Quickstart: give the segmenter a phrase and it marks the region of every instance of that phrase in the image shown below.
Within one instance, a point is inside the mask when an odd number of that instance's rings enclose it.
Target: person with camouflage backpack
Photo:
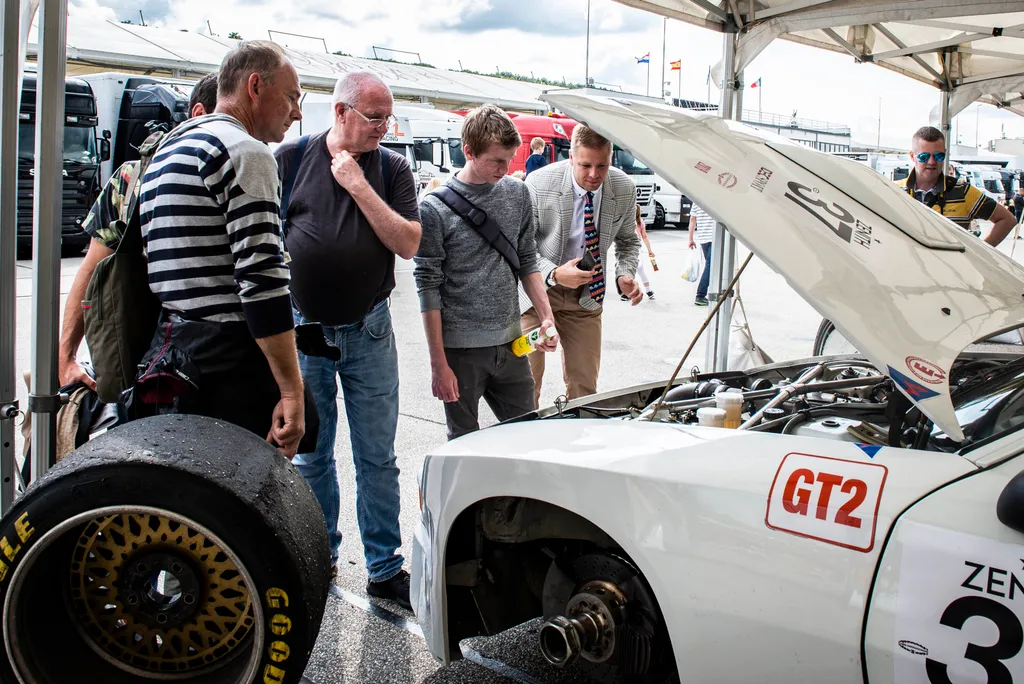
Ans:
[[[92,238],[88,251],[77,272],[66,301],[58,357],[59,383],[64,386],[80,382],[96,392],[96,380],[78,361],[78,353],[85,331],[85,325],[82,305],[88,286],[99,263],[114,254],[121,242],[127,222],[119,220],[128,204],[127,190],[139,161],[130,161],[124,163],[112,174],[94,203],[83,224],[83,228]],[[210,74],[199,81],[193,89],[189,103],[190,117],[202,116],[214,111],[217,101],[217,74]],[[135,194],[139,193],[141,181],[135,183]],[[138,226],[138,215],[128,218]]]

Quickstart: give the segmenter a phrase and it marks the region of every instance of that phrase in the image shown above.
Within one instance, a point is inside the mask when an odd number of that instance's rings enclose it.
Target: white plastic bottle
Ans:
[[[734,429],[739,427],[741,423],[741,419],[743,400],[742,393],[730,391],[718,392],[715,396],[717,408],[724,410],[725,414],[724,427]]]
[[[512,351],[518,358],[529,354],[536,350],[537,345],[553,338],[556,334],[556,329],[552,326],[542,330],[539,327],[526,333],[512,342]]]
[[[709,427],[725,427],[726,411],[713,407],[702,407],[697,410],[697,416],[699,425]]]

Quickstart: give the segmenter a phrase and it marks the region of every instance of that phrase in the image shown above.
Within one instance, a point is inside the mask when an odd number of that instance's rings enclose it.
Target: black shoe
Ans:
[[[623,301],[630,301],[630,297],[625,294],[621,294],[619,298]]]
[[[696,298],[694,302],[694,306],[704,307],[709,306],[709,301],[705,298]]]
[[[368,581],[366,588],[368,595],[378,598],[393,600],[407,610],[412,610],[410,599],[410,574],[403,570],[389,579],[379,582]]]
[[[338,561],[333,561],[331,566],[330,573],[330,579],[333,581],[337,576],[339,571],[338,566]]]
[[[647,294],[648,299],[654,300],[654,294],[653,290],[648,290],[646,294]]]

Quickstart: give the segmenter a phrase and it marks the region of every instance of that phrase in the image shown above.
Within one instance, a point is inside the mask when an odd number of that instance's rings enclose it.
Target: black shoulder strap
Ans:
[[[432,192],[430,196],[437,197],[464,221],[472,227],[493,247],[502,255],[509,264],[515,277],[519,277],[520,263],[518,254],[514,246],[501,231],[499,226],[482,210],[477,207],[459,193],[449,186],[442,186]]]
[[[385,202],[390,206],[391,202],[391,156],[392,152],[386,147],[382,145],[379,147],[381,154],[381,163]]]
[[[123,200],[122,211],[119,217],[124,226],[124,232],[115,252],[141,252],[142,248],[141,225],[141,220],[137,212],[144,175],[160,146],[167,137],[167,132],[160,130],[150,134],[139,147],[140,159],[136,162],[126,187]]]
[[[280,209],[280,213],[282,228],[282,234],[286,235],[287,229],[287,212],[290,201],[290,197],[305,150],[309,141],[309,135],[304,135],[299,138],[296,146],[292,152],[289,161],[289,171],[283,187]]]

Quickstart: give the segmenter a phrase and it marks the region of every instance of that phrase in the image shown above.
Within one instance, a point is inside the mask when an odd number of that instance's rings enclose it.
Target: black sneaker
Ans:
[[[654,300],[654,294],[653,290],[649,290],[646,292],[648,299]]]
[[[367,593],[373,597],[393,600],[407,610],[412,610],[410,599],[410,575],[404,569],[397,574],[387,580],[379,582],[368,581],[366,588]]]
[[[704,307],[709,306],[708,299],[701,297],[695,299],[694,304],[695,306]]]
[[[623,301],[630,301],[630,297],[625,294],[621,294],[619,298]]]

